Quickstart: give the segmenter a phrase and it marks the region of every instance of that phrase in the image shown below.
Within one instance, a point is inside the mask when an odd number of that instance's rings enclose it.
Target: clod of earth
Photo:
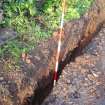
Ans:
[[[1,68],[0,71],[0,105],[26,105],[31,103],[33,105],[40,105],[45,97],[46,97],[51,90],[52,86],[53,72],[55,64],[55,59],[57,47],[57,37],[53,37],[49,39],[40,43],[34,50],[30,51],[29,56],[32,63],[30,64],[25,63],[27,62],[20,61],[21,65],[21,70],[16,71],[4,72]],[[59,62],[65,67],[69,60],[68,58],[74,53],[74,49],[76,49],[80,50],[88,44],[89,42],[96,34],[102,27],[103,24],[105,20],[105,0],[95,0],[93,4],[87,13],[79,19],[78,20],[74,20],[70,22],[65,23],[64,30],[64,37],[62,40],[62,48],[60,57]],[[69,96],[75,98],[81,97],[80,96],[80,94],[76,91]],[[91,79],[93,77],[89,76],[87,76]]]

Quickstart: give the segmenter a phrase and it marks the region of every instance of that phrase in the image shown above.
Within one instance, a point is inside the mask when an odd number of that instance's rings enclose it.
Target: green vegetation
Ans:
[[[4,14],[4,20],[0,23],[1,27],[11,27],[15,29],[18,33],[19,34],[18,38],[12,41],[8,42],[9,43],[1,48],[0,49],[0,53],[1,57],[5,57],[5,55],[8,51],[9,56],[13,58],[14,58],[15,61],[18,61],[22,52],[26,52],[35,47],[36,43],[43,39],[47,38],[50,36],[54,29],[58,27],[60,22],[61,10],[61,0],[45,0],[45,1],[41,7],[42,8],[37,8],[39,7],[37,2],[35,1],[37,0],[4,0],[3,6]],[[78,18],[85,12],[92,2],[94,0],[67,0],[67,8],[66,12],[65,21],[74,19]]]

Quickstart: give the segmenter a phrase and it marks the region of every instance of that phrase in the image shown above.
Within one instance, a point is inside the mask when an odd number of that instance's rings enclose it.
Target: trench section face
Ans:
[[[27,98],[27,101],[23,104],[26,105],[41,105],[43,102],[49,95],[52,91],[53,87],[53,73],[52,73],[48,76],[50,77],[44,78],[40,81],[39,81],[39,85],[38,87],[35,91],[33,95],[33,96]],[[94,35],[91,37],[86,37],[88,38],[84,40],[86,41],[84,46],[83,44],[82,46],[82,42],[81,40],[78,44],[78,48],[77,46],[73,51],[68,52],[65,58],[66,59],[64,59],[60,62],[59,63],[58,78],[58,82],[59,80],[59,78],[62,74],[64,68],[69,64],[71,63],[69,62],[75,62],[75,59],[83,54],[83,48],[91,42],[91,41],[94,37]],[[41,83],[40,82],[42,82],[43,79],[44,82],[48,81],[48,78],[50,80],[49,84],[45,87],[43,88],[39,88],[41,87],[43,86],[40,86]],[[99,28],[98,31],[94,33],[96,35],[99,30],[100,32]],[[42,85],[44,85],[43,83]],[[84,45],[84,42],[83,43]],[[29,104],[26,104],[27,103]]]
[[[88,18],[86,14],[83,18],[79,19],[81,20],[74,21],[70,23],[67,24],[65,28],[66,40],[64,41],[64,45],[61,54],[61,58],[63,58],[64,59],[60,59],[59,66],[58,75],[59,77],[62,73],[63,68],[72,61],[74,61],[76,57],[82,54],[82,50],[100,30],[102,28],[102,24],[104,23],[105,18],[105,14],[102,9],[102,14],[99,12],[99,8],[101,12],[101,8],[99,4],[99,6],[97,6],[98,5],[98,1],[96,0],[97,1],[97,5],[95,3],[92,8],[89,10],[88,15],[89,13]],[[35,91],[32,97],[31,103],[34,103],[34,105],[40,105],[49,93],[50,93],[53,87],[53,72],[50,72],[50,75],[43,77],[38,83],[38,87]],[[54,49],[58,48],[57,47],[57,42],[56,44],[57,39],[53,39],[55,40],[49,44],[51,45],[55,45],[51,48],[50,47],[51,52],[52,52],[49,57],[48,56],[50,62],[47,66],[56,64],[55,63],[55,62],[56,51]],[[81,29],[78,31],[76,31],[77,27],[76,26],[75,28],[76,24],[80,24],[79,25]],[[46,91],[49,90],[48,85],[49,84],[51,84],[52,87],[51,87],[49,92]],[[96,16],[94,16],[90,14],[94,14]],[[45,91],[41,92],[43,91],[41,90],[47,90]],[[104,1],[100,1],[101,3]],[[72,34],[72,36],[69,35]],[[51,70],[48,68],[47,68],[47,69]],[[41,94],[43,93],[44,95]],[[100,19],[101,17],[101,21]],[[86,25],[85,23],[86,21]],[[82,26],[81,24],[82,22]],[[69,25],[69,29],[68,27]],[[66,29],[67,27],[67,31]],[[48,94],[46,94],[47,92]],[[91,11],[93,12],[90,12]],[[103,14],[103,17],[102,15]],[[81,30],[83,31],[80,31]],[[43,79],[44,78],[46,79]],[[43,82],[40,82],[41,81]]]
[[[54,87],[52,92],[50,93],[49,97],[46,98],[42,105],[105,105],[105,45],[105,28],[103,25],[103,28],[99,32],[96,37],[94,37],[90,43],[82,50],[82,54],[81,55],[76,57],[75,60],[76,61],[71,62],[67,65],[66,66],[62,72],[62,74],[58,82],[58,84]]]

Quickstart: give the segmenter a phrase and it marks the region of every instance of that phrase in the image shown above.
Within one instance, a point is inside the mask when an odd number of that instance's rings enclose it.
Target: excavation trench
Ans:
[[[99,32],[102,27],[103,24],[105,20],[105,12],[104,14],[103,12],[104,16],[100,16],[100,19],[99,16],[99,8],[96,7],[96,10],[94,8],[93,10],[94,6],[88,11],[90,12],[92,8],[92,12],[95,13],[95,17],[92,15],[91,14],[93,13],[89,13],[88,15],[88,19],[86,15],[82,18],[78,19],[80,20],[75,20],[69,23],[65,24],[64,29],[65,38],[64,39],[62,48],[59,62],[58,79],[59,81],[59,76],[62,75],[62,70],[63,70],[65,66],[71,62],[75,61],[75,58],[81,55],[82,53],[82,49],[88,44],[89,44],[92,39]],[[50,71],[49,75],[45,76],[44,76],[40,79],[38,79],[38,88],[35,89],[33,96],[29,97],[26,102],[26,104],[28,100],[28,105],[40,105],[42,104],[44,99],[49,95],[53,88],[53,72],[54,66],[52,68],[50,67],[51,65],[55,65],[55,61],[56,51],[55,49],[57,49],[57,38],[54,38],[55,42],[52,43],[52,42],[49,44],[54,45],[53,52],[54,50],[53,54],[51,54],[49,61],[51,62],[47,65],[49,70],[47,71]],[[97,0],[96,0],[96,4],[98,3]],[[101,12],[100,15],[102,15]],[[97,14],[98,16],[98,17],[96,16]],[[101,17],[101,22],[100,20]],[[50,50],[52,50],[51,48]],[[25,103],[24,105],[26,105]]]
[[[52,73],[46,78],[41,78],[43,79],[39,81],[39,86],[37,86],[42,88],[37,88],[34,92],[35,94],[33,96],[29,97],[25,100],[26,102],[22,105],[41,105],[46,98],[51,92],[53,88],[53,73]],[[60,75],[62,75],[62,72],[63,70],[67,65],[68,64],[71,62],[74,62],[76,58],[77,57],[83,54],[82,53],[83,48],[85,48],[85,46],[89,44],[94,37],[100,30],[100,28],[94,33],[95,34],[86,38],[81,39],[78,44],[78,47],[75,48],[71,51],[67,53],[64,59],[59,62],[58,75],[58,82],[59,80]],[[46,87],[43,88],[43,86],[40,86],[40,82],[44,82],[42,81],[49,81],[49,82]]]
[[[27,63],[27,62],[21,59],[20,61],[20,65],[21,69],[16,71],[5,72],[1,66],[0,73],[0,105],[40,105],[43,101],[49,94],[52,91],[53,87],[53,74],[55,65],[57,46],[58,42],[58,38],[59,37],[54,34],[52,37],[47,40],[40,42],[37,47],[28,53],[28,59],[30,59],[31,63]],[[64,26],[64,36],[62,36],[62,43],[61,52],[59,60],[59,77],[62,73],[62,71],[66,65],[74,60],[78,56],[82,54],[82,49],[86,46],[102,27],[103,24],[105,20],[105,0],[95,0],[93,4],[87,12],[79,19],[67,22]],[[58,30],[55,32],[57,33],[60,31]]]
[[[49,95],[45,100],[42,105],[105,105],[105,67],[105,31],[105,27],[103,27],[94,38],[93,37],[91,41],[84,49],[83,47],[82,53],[73,58],[73,60],[71,60],[69,64],[67,64],[64,68],[57,84]]]

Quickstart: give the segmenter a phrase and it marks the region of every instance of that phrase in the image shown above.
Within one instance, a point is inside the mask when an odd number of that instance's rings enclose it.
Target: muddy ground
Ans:
[[[72,61],[68,64],[66,66],[63,71],[61,76],[53,90],[46,100],[44,102],[42,105],[105,105],[105,24],[104,24],[102,29],[101,30],[93,40],[92,40],[90,44],[84,48],[81,54],[74,59],[74,61]]]

